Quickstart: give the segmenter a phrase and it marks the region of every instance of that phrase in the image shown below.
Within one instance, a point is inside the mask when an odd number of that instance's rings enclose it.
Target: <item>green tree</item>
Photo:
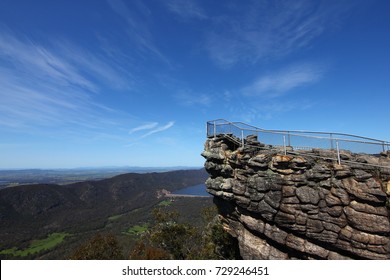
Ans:
[[[174,211],[172,212],[159,208],[153,210],[154,221],[153,225],[143,237],[137,243],[133,248],[130,259],[240,259],[239,255],[237,241],[224,230],[219,220],[215,215],[216,211],[215,207],[203,209],[203,226],[195,227],[187,223],[179,223],[179,213]]]
[[[149,242],[145,242],[145,240],[139,240],[135,245],[132,250],[130,254],[129,259],[138,260],[167,260],[171,259],[171,258],[170,254],[166,251],[160,248],[151,246]]]
[[[170,254],[172,259],[188,259],[193,255],[193,251],[197,244],[196,240],[198,239],[197,230],[195,227],[186,223],[178,223],[179,213],[175,211],[172,212],[166,211],[160,208],[156,208],[153,213],[156,222],[150,233],[150,241],[154,246],[162,249]]]
[[[237,239],[233,237],[228,233],[226,232],[217,216],[209,225],[204,236],[204,240],[203,255],[205,259],[227,259],[232,260],[237,259],[241,259]]]
[[[220,217],[217,212],[217,206],[210,206],[202,209],[202,216],[204,224],[204,229],[202,233],[202,250],[200,251],[200,255],[201,259],[241,259],[239,251],[238,243],[237,239],[233,237],[223,228]]]
[[[110,234],[103,235],[101,234],[97,234],[91,239],[86,242],[76,249],[74,253],[70,257],[70,259],[81,260],[113,260],[124,259],[122,251],[118,244],[118,242],[114,235]]]

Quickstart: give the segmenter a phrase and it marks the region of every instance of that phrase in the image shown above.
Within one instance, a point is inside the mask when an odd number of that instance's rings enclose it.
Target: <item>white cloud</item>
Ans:
[[[90,91],[95,92],[98,90],[95,84],[90,81],[80,74],[76,67],[51,50],[30,40],[21,40],[9,34],[0,31],[0,59],[11,62],[15,68],[36,79],[42,80],[51,79],[61,85],[74,85]],[[9,70],[11,67],[7,67]]]
[[[112,130],[113,124],[127,126],[120,119],[130,120],[129,115],[106,106],[95,99],[96,93],[100,93],[103,88],[128,89],[128,78],[122,70],[116,70],[119,66],[111,62],[105,57],[80,48],[68,43],[62,46],[57,42],[51,42],[44,44],[39,44],[30,38],[10,33],[8,30],[0,29],[0,125],[12,129],[28,129],[44,133],[46,128],[68,128],[60,130],[65,134],[72,127],[79,128],[80,134],[93,133],[109,128]]]
[[[127,90],[132,88],[135,78],[127,71],[123,68],[119,62],[115,62],[112,58],[107,59],[103,56],[97,56],[86,50],[84,50],[66,41],[56,42],[55,47],[64,59],[76,67],[93,76],[98,80],[114,88],[121,90]]]
[[[193,93],[192,91],[188,90],[182,90],[174,96],[177,99],[181,105],[188,106],[200,105],[203,106],[209,106],[212,100],[211,96],[206,94],[201,93],[203,94]]]
[[[143,139],[150,136],[167,130],[173,127],[175,123],[174,121],[170,121],[164,125],[159,124],[161,123],[155,122],[151,122],[140,125],[130,130],[129,133],[132,137],[130,143],[126,144],[125,147],[130,147],[136,144],[137,143],[143,143],[145,142],[141,141]]]
[[[261,76],[257,79],[251,84],[245,87],[241,91],[243,95],[250,96],[260,96],[270,98],[278,97],[296,88],[317,82],[322,77],[324,72],[323,67],[318,65],[302,64],[296,64],[285,68],[277,72]]]
[[[174,126],[174,121],[169,121],[166,125],[158,127],[148,132],[147,133],[142,135],[141,138],[144,138],[156,133],[157,133],[167,130],[172,127]]]
[[[166,64],[170,65],[170,63],[166,56],[164,56],[154,42],[152,34],[149,28],[149,24],[152,18],[150,15],[150,11],[147,8],[142,2],[137,0],[125,2],[121,0],[108,0],[108,3],[112,10],[119,15],[126,24],[127,37],[137,48],[138,52],[149,55],[151,54],[156,57],[157,57]],[[130,9],[127,5],[132,5]]]
[[[185,19],[191,18],[198,19],[206,19],[207,17],[206,13],[205,12],[197,2],[193,0],[167,0],[169,1],[164,1],[164,2],[170,11]]]
[[[138,126],[134,128],[129,131],[129,134],[132,134],[138,131],[147,130],[155,128],[158,124],[157,122],[152,122],[154,123],[150,123]]]
[[[261,60],[272,58],[279,58],[310,45],[313,41],[327,30],[332,28],[344,14],[348,9],[347,4],[336,1],[327,1],[323,3],[318,1],[299,0],[295,1],[268,0],[266,1],[254,1],[249,5],[239,5],[231,7],[231,14],[213,21],[209,32],[207,38],[205,46],[212,60],[219,66],[223,68],[228,68],[240,62],[249,63],[256,63]]]

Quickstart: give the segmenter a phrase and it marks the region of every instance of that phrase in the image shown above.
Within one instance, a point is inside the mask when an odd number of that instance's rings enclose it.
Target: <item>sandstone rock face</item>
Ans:
[[[350,161],[348,165],[344,164],[339,165],[335,162],[320,156],[333,151],[314,150],[285,155],[282,150],[272,149],[251,139],[251,147],[240,148],[222,135],[206,140],[203,155],[206,159],[205,167],[210,175],[206,182],[208,192],[214,196],[214,200],[223,219],[224,225],[228,232],[238,238],[241,254],[244,259],[390,259],[390,220],[389,216],[390,180],[390,157],[388,153],[377,156],[354,154],[343,151],[343,157]],[[374,163],[389,167],[381,168],[359,163]]]

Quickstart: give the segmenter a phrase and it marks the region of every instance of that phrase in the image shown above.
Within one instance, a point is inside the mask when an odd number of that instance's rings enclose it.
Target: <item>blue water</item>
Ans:
[[[212,196],[206,191],[206,187],[205,184],[198,184],[200,185],[191,186],[172,193],[177,194],[194,195],[201,196]]]

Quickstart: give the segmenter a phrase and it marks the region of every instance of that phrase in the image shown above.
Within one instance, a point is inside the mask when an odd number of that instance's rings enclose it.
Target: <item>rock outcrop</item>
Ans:
[[[390,153],[385,153],[375,156],[356,154],[344,151],[340,155],[343,160],[348,160],[348,164],[340,164],[328,158],[334,157],[334,151],[315,149],[295,154],[276,149],[257,142],[254,137],[245,140],[252,145],[242,148],[223,134],[206,140],[203,156],[206,160],[205,167],[210,175],[206,182],[207,190],[213,196],[226,230],[238,240],[241,254],[244,259],[390,259],[390,229],[389,208],[390,186]],[[388,167],[377,167],[373,165]]]

